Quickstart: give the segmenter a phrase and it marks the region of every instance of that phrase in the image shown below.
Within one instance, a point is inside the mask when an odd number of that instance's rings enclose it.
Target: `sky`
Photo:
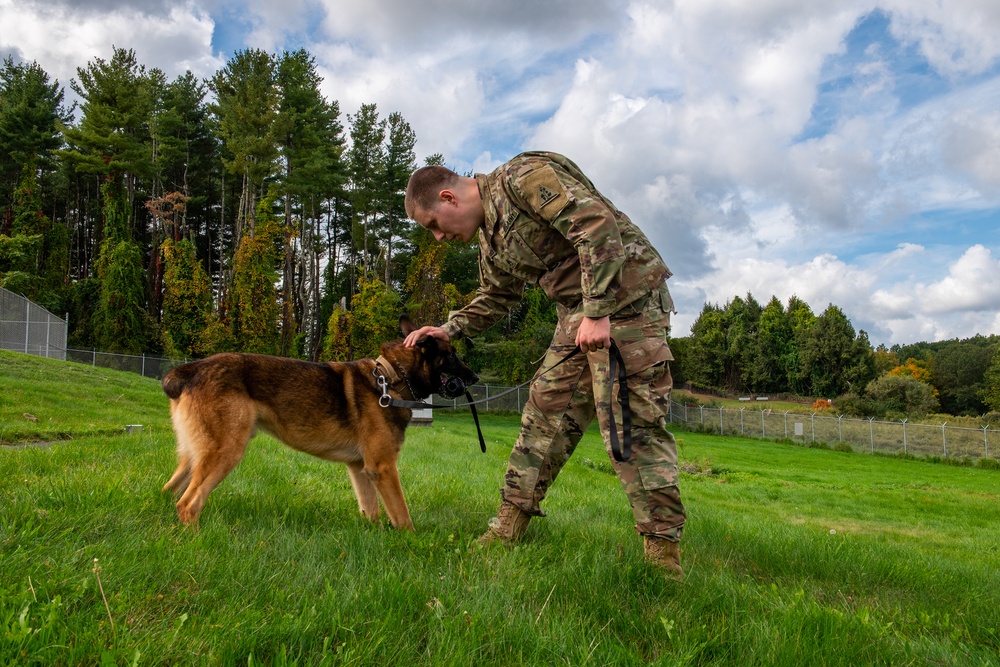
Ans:
[[[750,293],[760,303],[797,296],[819,314],[833,303],[878,346],[1000,334],[1000,38],[1000,3],[995,0],[512,0],[170,0],[0,0],[0,54],[39,65],[68,89],[77,69],[95,58],[110,59],[114,47],[131,48],[145,67],[159,67],[170,79],[187,71],[208,79],[236,52],[251,47],[276,53],[304,48],[314,57],[327,95],[347,116],[374,102],[383,118],[398,110],[414,129],[418,162],[437,152],[459,173],[489,171],[523,150],[557,150],[577,162],[601,191],[645,231],[675,275],[668,282],[677,305],[673,336],[687,336],[705,303],[721,305]]]

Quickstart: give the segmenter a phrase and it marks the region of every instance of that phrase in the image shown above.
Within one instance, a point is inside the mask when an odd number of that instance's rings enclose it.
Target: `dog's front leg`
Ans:
[[[379,506],[375,483],[371,476],[365,471],[363,462],[347,462],[347,466],[349,475],[358,503],[361,514],[373,522],[377,520],[379,515]]]
[[[390,520],[395,528],[413,531],[414,528],[404,496],[395,459],[380,464],[376,469],[376,486]]]

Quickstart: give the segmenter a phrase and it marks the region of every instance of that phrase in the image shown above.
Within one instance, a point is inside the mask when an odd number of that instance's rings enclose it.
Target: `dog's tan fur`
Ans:
[[[379,496],[393,527],[412,530],[413,526],[399,478],[397,461],[412,411],[378,404],[382,392],[376,383],[376,361],[370,359],[341,363],[315,363],[263,355],[224,353],[176,367],[163,380],[164,390],[170,398],[171,417],[177,437],[178,466],[163,489],[180,496],[176,508],[181,523],[196,523],[210,492],[238,465],[255,430],[262,429],[293,448],[327,460],[345,463],[362,514],[374,522],[379,516]],[[382,362],[390,364],[399,377],[389,388],[391,395],[407,400],[422,399],[438,390],[443,375],[452,375],[474,383],[477,376],[458,359],[449,343],[426,337],[416,347],[406,348],[400,339],[382,346]],[[406,318],[400,321],[405,335],[415,328]]]

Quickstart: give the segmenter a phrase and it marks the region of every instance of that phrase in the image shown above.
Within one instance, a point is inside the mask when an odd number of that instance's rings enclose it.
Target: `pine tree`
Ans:
[[[240,179],[240,200],[237,208],[235,240],[238,244],[245,234],[254,235],[256,207],[265,190],[266,181],[274,174],[278,155],[276,136],[280,97],[276,79],[276,64],[273,56],[261,50],[254,49],[237,52],[211,80],[210,86],[217,98],[212,108],[218,123],[218,132],[229,154],[222,159],[228,171]]]
[[[68,113],[63,106],[64,92],[57,82],[50,83],[48,75],[37,63],[15,64],[9,55],[0,70],[0,211],[4,212],[0,219],[9,221],[15,191],[26,177],[25,170],[28,165],[42,173],[51,172],[54,168],[54,152],[62,143],[59,128],[61,124],[68,121]],[[0,233],[9,233],[5,226],[0,225]]]
[[[364,275],[375,271],[375,247],[381,234],[379,229],[380,197],[383,190],[380,178],[384,173],[385,155],[385,124],[379,120],[376,104],[364,104],[356,115],[349,117],[351,124],[350,134],[352,144],[348,153],[348,161],[350,180],[349,194],[354,214],[353,234],[355,258],[350,264],[362,267]],[[351,284],[358,283],[355,278]]]
[[[388,285],[394,284],[395,276],[393,263],[395,243],[408,239],[408,232],[412,224],[406,216],[404,204],[405,189],[410,176],[416,167],[414,150],[416,138],[410,126],[397,111],[387,118],[386,127],[388,136],[387,141],[383,174],[381,180],[382,189],[381,204],[383,223],[380,230],[381,241],[384,245],[384,282]]]
[[[321,267],[320,254],[323,248],[320,226],[324,200],[336,196],[346,178],[341,158],[344,148],[343,129],[339,121],[339,107],[326,101],[320,90],[321,78],[318,74],[314,60],[306,51],[283,54],[278,66],[278,84],[282,93],[276,134],[284,165],[280,186],[284,202],[282,292],[282,354],[300,353],[299,346],[306,345],[309,358],[318,358],[321,329],[317,312],[320,300]]]

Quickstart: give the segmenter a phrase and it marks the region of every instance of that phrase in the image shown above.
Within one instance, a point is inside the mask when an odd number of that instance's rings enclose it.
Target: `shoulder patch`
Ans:
[[[544,219],[553,220],[570,202],[570,195],[553,168],[549,166],[543,166],[528,173],[520,183],[521,189],[531,205]]]

